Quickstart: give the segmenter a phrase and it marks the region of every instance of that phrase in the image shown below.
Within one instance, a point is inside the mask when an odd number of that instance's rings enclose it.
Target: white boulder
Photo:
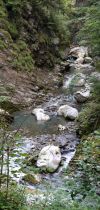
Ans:
[[[50,145],[45,147],[40,151],[39,156],[37,162],[37,166],[44,169],[49,172],[53,172],[58,168],[61,161],[61,154],[60,150],[58,146]]]
[[[60,124],[58,125],[58,129],[59,131],[63,131],[67,128],[66,127]]]
[[[80,47],[75,47],[70,50],[70,54],[77,57],[78,58],[85,58],[83,57],[88,56],[88,48],[83,46],[78,46]]]
[[[66,118],[68,118],[72,120],[76,119],[78,116],[78,110],[77,109],[72,107],[68,105],[63,105],[58,109],[58,113],[57,111],[58,115],[61,115],[65,117]]]
[[[85,90],[87,91],[78,91],[74,94],[76,95],[74,96],[77,101],[78,102],[82,102],[80,103],[87,101],[89,99],[90,95],[90,90]]]
[[[32,115],[33,113],[36,117],[37,121],[46,121],[50,119],[49,115],[45,114],[44,110],[41,108],[36,108],[32,111]]]

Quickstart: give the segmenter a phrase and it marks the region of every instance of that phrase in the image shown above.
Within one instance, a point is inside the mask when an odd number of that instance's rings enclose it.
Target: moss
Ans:
[[[99,73],[100,71],[100,60],[97,60],[95,63],[96,69]]]
[[[30,184],[38,184],[39,181],[38,180],[35,176],[36,175],[30,174],[28,174],[24,176],[23,179],[24,181],[29,183]]]
[[[11,35],[12,39],[16,40],[19,36],[19,34],[15,23],[13,22],[12,22],[8,24],[8,30]]]
[[[20,105],[13,104],[10,100],[5,99],[7,100],[2,100],[0,103],[0,107],[5,110],[9,112],[10,113],[14,113],[12,112],[18,111],[22,108],[18,106]]]
[[[12,45],[13,50],[12,53],[12,58],[13,56],[12,63],[12,67],[18,70],[31,71],[34,69],[34,61],[32,57],[31,51],[29,49],[27,45],[24,41],[20,40],[19,41]]]

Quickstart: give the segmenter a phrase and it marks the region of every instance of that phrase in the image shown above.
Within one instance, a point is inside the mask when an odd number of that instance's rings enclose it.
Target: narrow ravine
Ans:
[[[61,65],[61,70],[63,77],[63,84],[61,88],[58,88],[56,96],[52,96],[49,100],[44,102],[36,108],[44,110],[46,114],[50,119],[46,121],[36,119],[38,114],[32,115],[33,110],[28,111],[24,111],[18,112],[13,113],[14,118],[14,122],[12,123],[11,128],[14,131],[20,128],[21,132],[21,137],[19,137],[13,150],[14,156],[10,157],[10,174],[12,178],[20,184],[26,186],[28,190],[28,193],[34,194],[32,197],[33,200],[39,196],[43,198],[43,194],[50,189],[51,192],[53,189],[60,190],[60,188],[66,190],[66,187],[64,185],[64,181],[66,178],[64,174],[64,170],[67,170],[68,165],[74,156],[77,146],[80,141],[76,134],[77,128],[77,116],[75,114],[77,111],[78,115],[81,110],[82,104],[90,98],[91,84],[89,77],[92,76],[94,69],[92,59],[88,55],[88,51],[87,47],[79,47],[75,47],[70,50],[69,54],[66,59]],[[48,173],[41,171],[42,167],[38,168],[36,163],[41,150],[48,145],[52,145],[56,146],[60,148],[61,156],[61,162],[57,170],[53,173]],[[30,174],[34,177],[34,181],[23,178]],[[69,106],[67,111],[66,105]],[[38,194],[36,190],[40,191]]]

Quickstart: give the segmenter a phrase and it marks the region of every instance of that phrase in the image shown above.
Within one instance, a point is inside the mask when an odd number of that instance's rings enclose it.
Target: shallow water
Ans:
[[[59,124],[66,125],[66,120],[62,117],[56,116],[58,115],[51,116],[51,119],[45,122],[46,121],[42,121],[40,122],[36,120],[35,116],[30,113],[24,112],[18,112],[14,113],[14,121],[11,126],[11,127],[14,131],[15,128],[16,130],[20,128],[22,129],[24,134],[29,134],[30,136],[34,136],[46,134],[57,134],[58,132],[58,126]]]

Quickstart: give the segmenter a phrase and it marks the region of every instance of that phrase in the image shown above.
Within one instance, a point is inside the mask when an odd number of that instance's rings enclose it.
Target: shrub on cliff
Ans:
[[[15,57],[14,66],[18,67],[19,70],[23,69],[27,70],[27,68],[23,68],[28,65],[26,64],[31,61],[37,65],[42,66],[46,65],[51,68],[54,64],[54,63],[59,62],[59,59],[61,56],[62,49],[70,44],[70,33],[68,23],[68,21],[71,15],[71,0],[64,0],[66,1],[60,0],[53,1],[37,0],[30,0],[26,1],[16,0],[17,1],[11,0],[1,0],[0,7],[2,12],[2,18],[0,18],[1,22],[1,28],[10,34],[12,40],[8,44],[10,46],[6,46],[5,40],[2,41],[1,46],[2,50],[6,48],[8,50],[14,48],[12,47],[13,43],[14,43],[18,49],[17,52],[20,51],[19,45],[17,44],[20,40],[26,43],[28,52],[30,51],[30,61],[24,58],[24,55],[21,53],[17,53],[16,57],[18,57],[17,62]],[[20,61],[24,59],[24,66]],[[32,70],[30,65],[28,70]]]

